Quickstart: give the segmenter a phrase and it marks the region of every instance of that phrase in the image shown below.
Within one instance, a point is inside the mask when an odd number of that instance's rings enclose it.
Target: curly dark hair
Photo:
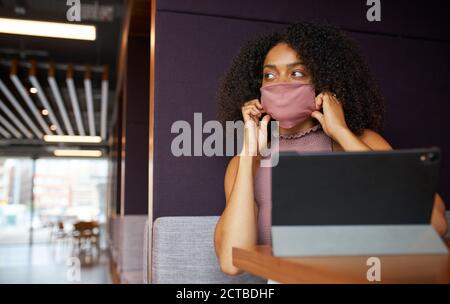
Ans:
[[[359,135],[365,129],[380,131],[383,125],[384,105],[382,97],[357,44],[338,29],[329,25],[298,22],[284,29],[260,36],[256,39],[245,44],[233,61],[223,80],[218,93],[218,118],[220,122],[242,120],[241,108],[244,103],[252,99],[259,99],[263,76],[263,65],[266,55],[272,47],[280,43],[285,43],[295,50],[301,57],[303,63],[312,76],[312,80],[317,94],[324,91],[332,91],[343,104],[346,121],[351,131]]]

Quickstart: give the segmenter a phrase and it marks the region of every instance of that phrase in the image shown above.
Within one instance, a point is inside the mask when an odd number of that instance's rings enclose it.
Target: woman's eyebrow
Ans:
[[[290,68],[291,67],[293,67],[298,65],[302,65],[304,64],[300,61],[292,63],[285,65]]]
[[[302,65],[304,64],[300,61],[296,61],[298,62],[294,62],[292,63],[286,64],[286,67],[290,68],[298,65]],[[262,67],[265,68],[271,68],[275,69],[278,67],[274,64],[266,64]]]
[[[276,69],[276,65],[272,64],[266,64],[262,67],[265,68],[271,68]]]

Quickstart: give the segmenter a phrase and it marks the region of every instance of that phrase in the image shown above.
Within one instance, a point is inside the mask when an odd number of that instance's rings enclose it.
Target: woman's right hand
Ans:
[[[241,110],[244,121],[245,126],[244,137],[244,141],[243,148],[240,155],[243,156],[257,156],[262,150],[267,148],[267,126],[271,118],[270,115],[266,114],[264,116],[265,111],[262,106],[258,99],[254,99],[247,102],[242,106]],[[263,117],[260,122],[260,120],[263,115]]]

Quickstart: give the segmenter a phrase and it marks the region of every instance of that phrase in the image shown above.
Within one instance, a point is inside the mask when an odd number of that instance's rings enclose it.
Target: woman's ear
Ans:
[[[315,103],[316,109],[317,111],[321,111],[322,110],[322,106],[323,102],[322,93],[318,94],[315,98]]]

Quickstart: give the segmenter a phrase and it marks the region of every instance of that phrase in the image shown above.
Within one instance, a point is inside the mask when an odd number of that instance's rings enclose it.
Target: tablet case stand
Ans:
[[[446,245],[431,225],[360,225],[356,226],[350,225],[328,226],[272,226],[273,252],[274,256],[290,257],[297,256],[366,256],[389,255],[418,255],[441,254],[448,254],[449,252]]]

